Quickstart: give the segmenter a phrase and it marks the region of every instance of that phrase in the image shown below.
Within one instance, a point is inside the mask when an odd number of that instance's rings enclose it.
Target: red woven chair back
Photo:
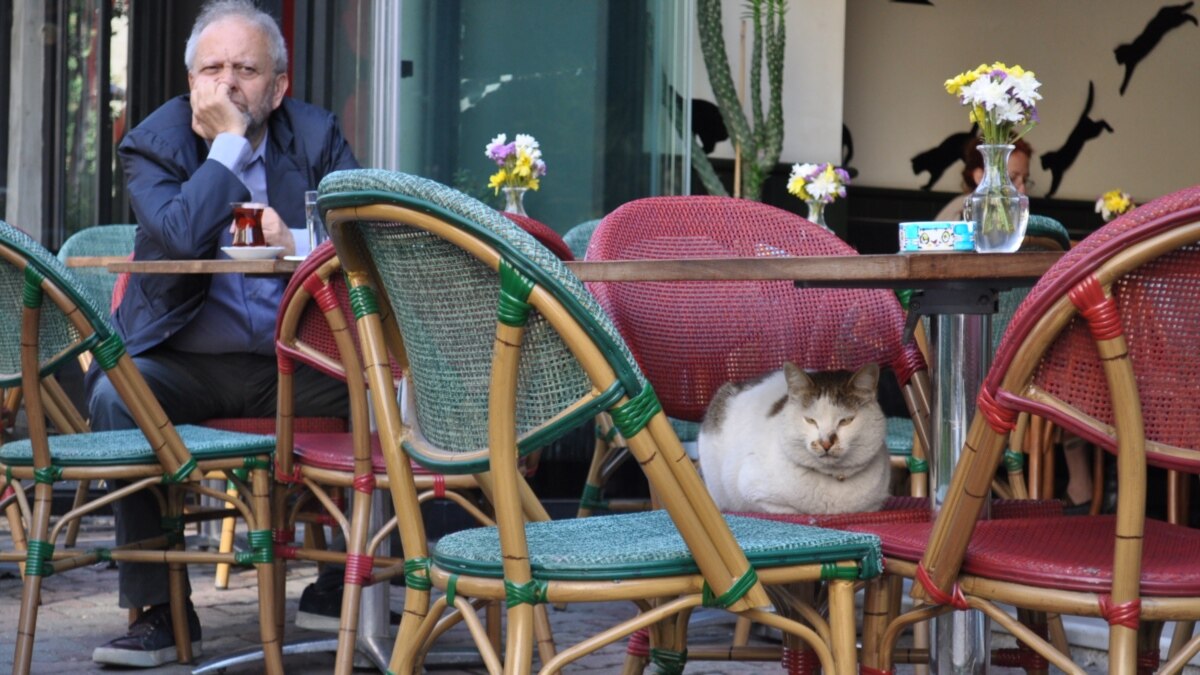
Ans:
[[[296,340],[341,364],[337,346],[321,308],[310,297],[296,329]],[[326,242],[310,253],[293,275],[284,292],[279,317],[283,316],[282,309],[297,300],[296,293],[310,277],[314,277],[321,266],[337,255],[331,242]],[[356,321],[349,300],[348,288],[342,274],[337,273],[330,276],[329,283],[341,311],[345,317],[350,330],[355,349],[360,350]],[[278,322],[276,328],[276,348],[298,362],[306,364],[341,380],[345,379],[344,371],[339,368],[331,368],[324,362],[309,358],[307,354],[280,340]],[[391,367],[394,378],[398,381],[403,376],[399,364],[392,360]],[[359,350],[360,363],[362,355]]]
[[[574,255],[562,236],[548,226],[530,217],[506,212],[501,213],[531,235],[560,259],[566,261],[575,260]]]
[[[1200,246],[1192,243],[1140,266],[1113,283],[1113,293],[1136,376],[1146,439],[1177,447],[1200,451],[1200,415],[1196,415],[1196,402],[1200,395]],[[1050,306],[1104,263],[1136,243],[1200,221],[1200,185],[1156,199],[1111,222],[1080,242],[1044,275],[1015,314],[984,386],[993,395],[1023,344]],[[1087,323],[1076,317],[1046,350],[1034,378],[1034,383],[1093,418],[1111,425],[1113,420],[1109,390]],[[1150,464],[1196,472],[1200,467],[1192,458],[1148,452]],[[1055,420],[1110,450],[1115,450],[1115,438],[1088,433],[1064,420]]]
[[[809,370],[853,370],[870,361],[894,368],[904,383],[919,352],[901,349],[904,318],[901,306],[891,291],[874,289],[799,289],[790,281],[691,281],[683,282],[595,282],[588,285],[617,326],[653,386],[668,416],[694,421],[701,420],[712,395],[724,382],[746,380],[777,369],[787,360]],[[721,197],[654,197],[627,203],[605,217],[592,236],[585,258],[595,260],[851,255],[856,252],[833,234],[789,212],[755,202]]]

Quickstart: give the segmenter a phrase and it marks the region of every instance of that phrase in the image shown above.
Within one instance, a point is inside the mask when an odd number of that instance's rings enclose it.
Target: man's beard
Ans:
[[[270,115],[273,110],[271,104],[276,94],[276,86],[273,81],[269,86],[259,106],[242,113],[246,122],[246,138],[256,143],[265,129]]]

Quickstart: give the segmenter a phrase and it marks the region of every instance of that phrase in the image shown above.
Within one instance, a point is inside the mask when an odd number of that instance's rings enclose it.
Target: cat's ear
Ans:
[[[801,369],[791,362],[785,362],[783,369],[788,387],[788,394],[794,397],[812,395],[815,389],[815,385],[808,373]]]
[[[865,395],[871,397],[875,397],[878,387],[878,382],[880,373],[878,364],[873,363],[869,363],[864,365],[850,377],[849,384],[852,389]]]

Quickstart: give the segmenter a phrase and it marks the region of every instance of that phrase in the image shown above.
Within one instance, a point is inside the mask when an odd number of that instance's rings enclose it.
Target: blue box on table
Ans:
[[[925,252],[974,251],[973,223],[966,221],[927,221],[925,222],[905,222],[899,224],[899,252]]]

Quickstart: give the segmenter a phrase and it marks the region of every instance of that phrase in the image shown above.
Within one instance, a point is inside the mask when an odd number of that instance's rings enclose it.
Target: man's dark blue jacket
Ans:
[[[207,142],[192,131],[190,102],[185,94],[167,102],[126,135],[119,148],[131,202],[138,224],[135,246],[135,260],[215,259],[220,235],[231,225],[231,202],[250,200],[250,192],[231,171],[217,161],[207,160]],[[268,119],[268,143],[265,153],[268,201],[288,226],[299,228],[304,222],[303,192],[316,188],[322,177],[335,170],[358,168],[358,164],[339,129],[334,115],[315,106],[286,98]],[[133,274],[114,320],[131,356],[140,354],[164,342],[189,322],[203,305],[211,276],[195,274]]]

